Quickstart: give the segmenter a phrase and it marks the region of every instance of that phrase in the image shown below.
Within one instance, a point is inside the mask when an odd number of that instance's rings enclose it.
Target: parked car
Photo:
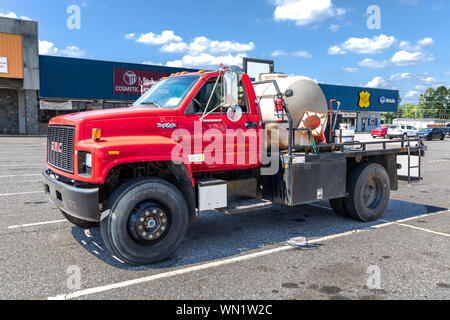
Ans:
[[[430,140],[437,139],[444,140],[445,138],[445,134],[443,130],[439,128],[427,128],[423,129],[415,135],[424,139]]]
[[[374,139],[376,139],[378,137],[386,138],[387,132],[389,128],[389,126],[383,126],[385,127],[380,127],[373,130],[372,130],[371,134]]]
[[[450,136],[450,126],[446,126],[448,127],[443,127],[441,128],[444,132],[446,135]]]
[[[386,137],[390,139],[399,138],[407,139],[407,137],[415,137],[418,130],[412,126],[406,125],[394,125],[389,127]]]

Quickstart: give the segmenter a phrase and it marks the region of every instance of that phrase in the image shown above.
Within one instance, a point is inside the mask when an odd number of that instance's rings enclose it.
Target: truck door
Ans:
[[[240,170],[259,166],[258,149],[259,141],[256,116],[250,112],[246,91],[241,81],[239,88],[239,106],[243,113],[229,111],[220,105],[223,103],[222,86],[221,81],[217,82],[217,76],[210,76],[205,82],[185,110],[180,116],[179,127],[182,131],[191,133],[191,141],[190,160],[195,172]],[[206,111],[208,100],[210,103]],[[239,111],[238,107],[233,111]]]

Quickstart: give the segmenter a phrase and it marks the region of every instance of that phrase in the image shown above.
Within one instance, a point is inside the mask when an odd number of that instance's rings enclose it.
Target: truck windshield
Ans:
[[[200,76],[182,76],[180,77],[174,77],[165,79],[156,83],[131,106],[135,107],[154,107],[176,109],[198,80],[199,80]]]

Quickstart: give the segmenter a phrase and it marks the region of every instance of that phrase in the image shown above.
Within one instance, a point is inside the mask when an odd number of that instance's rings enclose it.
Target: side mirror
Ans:
[[[223,88],[224,105],[225,107],[229,107],[234,106],[238,104],[238,74],[232,71],[229,71],[224,74],[222,84]]]

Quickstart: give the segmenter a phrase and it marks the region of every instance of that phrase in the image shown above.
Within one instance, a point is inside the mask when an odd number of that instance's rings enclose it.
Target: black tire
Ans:
[[[402,138],[404,139],[402,140],[407,140],[408,139],[408,135],[406,134],[407,133],[403,134]]]
[[[345,198],[345,206],[349,215],[355,219],[364,222],[368,222],[375,221],[382,217],[388,205],[390,197],[390,182],[389,177],[384,167],[378,164],[369,163],[365,163],[357,166],[351,171],[347,178],[347,191],[349,194],[347,198]]]
[[[139,178],[128,182],[116,189],[110,196],[101,217],[100,228],[103,239],[110,252],[118,258],[131,265],[147,265],[163,261],[170,257],[179,246],[185,237],[189,222],[189,216],[187,204],[183,196],[175,186],[159,178]],[[145,205],[149,208],[161,210],[167,214],[167,228],[158,240],[141,239],[130,231],[133,225],[130,220],[135,213],[135,209]]]
[[[81,228],[86,229],[94,228],[99,227],[99,223],[97,222],[93,222],[79,219],[69,215],[64,212],[65,211],[60,210],[61,214],[70,222],[75,225]]]
[[[439,140],[443,141],[445,139],[445,135],[442,135],[441,139]]]
[[[337,199],[333,199],[329,200],[330,205],[331,207],[337,215],[344,217],[349,217],[349,215],[345,206],[345,198],[339,198]]]

